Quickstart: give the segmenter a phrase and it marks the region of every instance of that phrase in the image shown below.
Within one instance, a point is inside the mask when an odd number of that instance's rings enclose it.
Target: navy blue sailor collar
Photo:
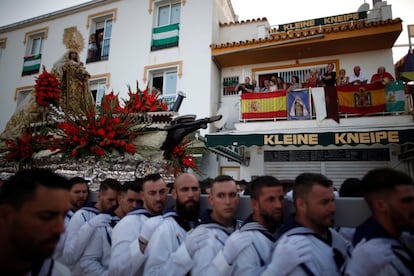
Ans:
[[[353,245],[355,246],[357,244],[364,238],[368,240],[375,238],[379,238],[394,239],[375,218],[371,216],[362,223],[356,229],[353,240]]]

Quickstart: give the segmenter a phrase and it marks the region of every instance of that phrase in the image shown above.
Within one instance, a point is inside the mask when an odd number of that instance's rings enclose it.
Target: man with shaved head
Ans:
[[[200,200],[200,187],[198,179],[194,176],[188,173],[184,173],[176,177],[172,191],[172,197],[175,201],[175,206],[164,213],[162,222],[152,235],[145,252],[148,256],[145,266],[144,275],[171,275],[172,272],[175,275],[184,275],[191,267],[192,263],[192,259],[184,242],[188,231],[194,228],[199,222]]]

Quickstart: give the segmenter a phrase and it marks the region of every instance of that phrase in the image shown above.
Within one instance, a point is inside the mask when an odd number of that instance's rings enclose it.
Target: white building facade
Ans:
[[[123,98],[127,97],[127,84],[134,88],[138,80],[141,90],[147,85],[161,90],[163,98],[173,103],[179,91],[183,91],[186,97],[179,111],[180,115],[195,114],[199,119],[221,113],[225,119],[200,132],[209,150],[203,155],[201,169],[203,173],[200,178],[213,177],[220,173],[232,174],[236,179],[249,180],[256,175],[271,174],[282,179],[292,179],[301,171],[312,171],[325,173],[334,180],[336,185],[349,176],[361,176],[371,167],[386,166],[395,167],[413,174],[412,163],[398,159],[406,143],[379,143],[343,145],[339,148],[334,145],[297,146],[293,145],[261,145],[255,142],[250,145],[243,145],[243,138],[231,138],[242,135],[290,134],[365,131],[385,131],[413,129],[413,118],[407,105],[407,112],[363,117],[341,118],[340,124],[331,119],[321,120],[290,121],[278,118],[256,121],[241,120],[241,95],[225,92],[229,81],[240,82],[247,76],[259,80],[260,76],[274,74],[287,77],[293,74],[304,74],[311,68],[324,68],[326,64],[333,63],[337,72],[344,67],[350,75],[354,65],[359,65],[370,77],[382,64],[390,71],[393,65],[391,48],[401,31],[401,19],[392,19],[390,6],[384,5],[373,11],[363,12],[361,19],[354,13],[327,18],[322,26],[318,20],[287,25],[277,29],[269,24],[265,18],[238,22],[230,0],[95,0],[77,6],[6,26],[0,27],[0,79],[1,87],[0,130],[4,129],[8,120],[27,94],[33,91],[36,76],[42,71],[42,65],[48,70],[67,51],[61,39],[65,29],[75,27],[84,36],[85,46],[80,56],[91,76],[90,86],[98,104],[102,95],[113,91]],[[370,151],[374,157],[364,157],[357,161],[343,157],[338,161],[333,157],[311,162],[309,158],[299,161],[299,157],[287,157],[280,151],[293,155],[296,150],[310,156],[312,151],[320,150],[325,156],[337,149],[342,150],[341,155],[358,154],[366,156]]]

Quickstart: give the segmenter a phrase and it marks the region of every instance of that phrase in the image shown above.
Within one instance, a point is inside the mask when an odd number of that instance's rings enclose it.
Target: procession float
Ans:
[[[198,167],[190,149],[193,141],[189,135],[201,128],[207,128],[209,123],[219,120],[221,116],[197,119],[195,115],[178,116],[178,110],[185,95],[180,94],[171,109],[162,99],[159,91],[146,88],[141,90],[137,82],[135,91],[128,85],[128,98],[122,99],[113,91],[103,96],[100,106],[95,105],[88,82],[90,76],[77,54],[83,49],[83,38],[76,28],[65,29],[63,41],[68,51],[62,58],[55,63],[49,73],[45,67],[42,73],[37,77],[34,91],[26,97],[25,101],[13,114],[0,136],[0,177],[4,178],[23,168],[34,167],[46,167],[67,176],[82,176],[96,184],[109,177],[124,181],[144,176],[149,173],[160,173],[168,180],[172,181],[175,175],[183,171],[192,170],[197,173]]]

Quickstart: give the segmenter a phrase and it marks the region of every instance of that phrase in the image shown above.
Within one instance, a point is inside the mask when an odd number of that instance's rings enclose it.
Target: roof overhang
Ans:
[[[277,33],[266,39],[255,39],[248,41],[235,42],[218,45],[211,45],[213,60],[222,67],[226,67],[293,60],[352,53],[384,49],[391,49],[402,30],[402,20],[398,19],[374,22],[368,22],[346,23],[296,31]]]
[[[315,145],[326,146],[333,145],[337,146],[352,145],[369,145],[380,144],[384,145],[391,144],[403,144],[410,143],[414,144],[414,125],[410,128],[383,128],[360,130],[316,132],[298,132],[281,131],[258,133],[220,133],[206,134],[205,139],[206,147],[210,149],[220,147],[226,147],[230,146],[235,147],[246,146],[244,147],[257,146],[317,146]]]

